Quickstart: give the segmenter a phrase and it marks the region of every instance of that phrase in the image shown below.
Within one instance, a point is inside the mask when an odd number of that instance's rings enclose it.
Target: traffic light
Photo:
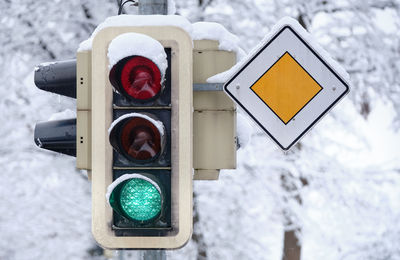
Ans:
[[[78,50],[76,60],[42,64],[35,70],[35,83],[41,89],[71,97],[77,98],[77,118],[40,123],[35,127],[35,142],[39,147],[70,155],[76,156],[77,168],[86,170],[92,183],[92,232],[99,244],[106,248],[146,249],[157,248],[177,248],[183,246],[190,237],[192,229],[192,179],[212,180],[218,178],[219,169],[236,167],[235,106],[221,91],[216,90],[214,85],[206,85],[207,78],[230,67],[235,61],[235,53],[218,50],[218,42],[207,40],[192,40],[185,31],[177,27],[167,26],[122,26],[97,29],[90,48]],[[192,71],[196,72],[193,86]],[[196,149],[193,162],[193,143]],[[195,136],[193,141],[193,125]]]
[[[92,232],[98,243],[107,248],[177,248],[183,246],[190,237],[192,229],[192,178],[193,174],[192,155],[192,54],[193,50],[191,37],[178,27],[164,26],[139,27],[126,26],[104,28],[97,33],[93,40],[91,51],[77,52],[77,96],[78,100],[77,127],[77,159],[82,168],[91,169],[92,187]]]

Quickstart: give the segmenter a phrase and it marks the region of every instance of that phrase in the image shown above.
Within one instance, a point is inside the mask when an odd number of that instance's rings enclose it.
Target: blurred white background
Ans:
[[[400,259],[400,0],[394,0],[215,0],[178,0],[176,4],[177,13],[192,21],[211,21],[220,23],[240,38],[240,45],[246,51],[250,51],[282,16],[290,16],[298,20],[326,51],[350,73],[351,92],[290,152],[284,154],[255,124],[250,144],[238,151],[238,170],[221,172],[220,181],[196,182],[194,188],[194,233],[190,242],[184,248],[166,253],[170,259],[282,259],[285,237],[296,234],[303,259]],[[33,141],[33,130],[36,122],[48,120],[53,114],[75,108],[75,100],[38,90],[33,84],[33,69],[38,63],[74,58],[80,42],[88,38],[96,26],[108,16],[117,14],[117,1],[74,0],[66,1],[1,0],[0,5],[0,197],[0,259],[105,259],[91,235],[91,187],[84,173],[76,170],[74,158],[42,150],[36,147]],[[126,13],[136,13],[135,7],[126,7]]]

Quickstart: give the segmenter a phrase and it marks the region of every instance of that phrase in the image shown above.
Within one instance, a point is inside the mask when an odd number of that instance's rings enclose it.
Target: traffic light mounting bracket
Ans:
[[[217,84],[210,84],[206,82],[208,78],[231,68],[236,62],[236,53],[229,51],[219,50],[219,42],[212,40],[194,40],[193,61],[193,81],[194,85],[193,100],[194,111],[193,116],[193,137],[194,141],[193,148],[193,163],[195,171],[194,180],[218,180],[220,169],[236,169],[236,152],[237,148],[236,137],[236,106],[232,100],[223,92],[219,90]]]

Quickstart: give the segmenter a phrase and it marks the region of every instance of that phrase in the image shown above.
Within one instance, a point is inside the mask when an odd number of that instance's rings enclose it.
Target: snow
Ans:
[[[162,122],[154,119],[149,116],[139,113],[128,113],[130,114],[125,114],[113,121],[108,130],[108,132],[109,136],[111,132],[115,125],[116,125],[121,121],[127,118],[131,118],[138,117],[145,119],[149,121],[156,126],[160,133],[161,137],[164,136],[165,132],[164,126]]]
[[[90,38],[89,39],[82,41],[79,45],[78,52],[89,51],[92,49],[92,40],[94,39]]]
[[[79,45],[78,52],[82,51],[91,50],[92,45],[92,41],[98,32],[105,28],[110,27],[133,26],[137,27],[142,26],[173,26],[181,28],[187,32],[190,36],[192,33],[192,26],[190,22],[185,18],[181,16],[177,15],[120,15],[118,16],[114,16],[108,17],[105,21],[98,25],[88,40],[84,41]]]
[[[162,45],[156,40],[148,36],[143,34],[133,33],[126,33],[120,35],[113,39],[109,45],[108,49],[109,69],[111,69],[118,62],[124,58],[130,56],[142,56],[147,58],[153,61],[158,67],[162,75],[161,82],[164,80],[165,72],[168,66],[167,56]]]
[[[221,24],[213,22],[199,22],[192,24],[184,17],[177,15],[120,15],[116,16],[108,17],[105,21],[96,27],[90,38],[80,43],[78,50],[78,52],[91,50],[92,45],[92,41],[96,34],[103,29],[108,27],[131,26],[174,26],[179,27],[186,31],[191,36],[193,40],[214,40],[219,41],[219,50],[232,51],[236,53],[237,57],[237,61],[241,60],[247,55],[240,46],[240,41],[238,37],[230,32]],[[175,4],[173,0],[168,1],[168,9],[175,14]]]
[[[250,143],[252,134],[253,134],[253,128],[247,118],[249,118],[248,117],[242,114],[241,110],[238,110],[237,117],[237,126],[236,124],[237,133],[239,148],[242,149],[244,148]]]
[[[373,18],[374,23],[383,31],[386,33],[390,33],[395,32],[398,30],[396,26],[396,21],[398,24],[398,21],[396,17],[396,12],[392,10],[388,9],[379,9],[375,10],[375,15]]]
[[[243,49],[241,49],[239,45],[240,41],[237,36],[231,33],[222,25],[218,23],[212,22],[198,22],[193,24],[193,35],[192,33],[193,40],[212,40],[219,41],[219,50],[231,51],[237,53],[237,61],[243,59],[246,55]]]
[[[56,113],[52,114],[50,118],[48,119],[49,121],[58,120],[67,119],[76,118],[76,111],[74,111],[70,109],[66,109],[66,110]]]
[[[158,184],[151,179],[147,177],[140,174],[134,173],[130,174],[125,174],[121,176],[118,178],[107,187],[106,198],[107,201],[110,206],[111,206],[109,203],[109,199],[114,188],[126,180],[135,178],[136,179],[142,179],[147,181],[151,183],[158,191],[161,195],[161,190]]]
[[[168,15],[174,15],[176,12],[176,5],[174,0],[168,0],[168,7],[167,9]]]
[[[208,78],[207,81],[207,83],[224,83],[226,82],[242,67],[243,63],[243,61],[247,60],[247,58],[244,58],[228,70],[217,74]]]
[[[59,62],[44,62],[42,63],[37,66],[35,66],[34,70],[35,72],[39,70],[40,70],[41,67],[44,67],[57,64]]]
[[[280,29],[287,25],[291,26],[310,46],[315,52],[319,54],[324,61],[343,79],[348,82],[350,78],[349,74],[346,71],[340,64],[331,58],[330,54],[323,49],[314,38],[311,34],[306,31],[298,22],[298,21],[290,17],[286,16],[277,22],[273,27],[270,34],[269,34],[261,41],[264,43],[268,42]],[[257,49],[255,53],[259,50]]]
[[[237,73],[246,63],[252,59],[265,44],[269,41],[284,27],[288,25],[292,27],[310,46],[315,51],[319,54],[324,61],[343,79],[348,82],[350,78],[348,73],[343,69],[343,67],[330,57],[330,56],[317,42],[296,20],[290,17],[284,17],[275,24],[270,31],[257,46],[252,49],[247,56],[238,62],[235,66],[228,70],[221,73],[215,75],[207,79],[207,83],[225,83]]]

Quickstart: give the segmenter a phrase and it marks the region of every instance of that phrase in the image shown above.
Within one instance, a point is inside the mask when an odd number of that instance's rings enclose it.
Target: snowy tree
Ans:
[[[37,149],[33,141],[33,130],[36,122],[48,120],[52,114],[63,111],[67,108],[74,111],[76,101],[38,90],[33,83],[33,68],[43,62],[75,58],[78,43],[87,38],[96,25],[110,15],[116,13],[115,2],[111,1],[95,8],[97,1],[0,1],[0,46],[0,97],[1,121],[0,134],[1,138],[0,153],[0,173],[2,178],[0,192],[2,199],[0,206],[0,228],[2,235],[0,243],[0,259],[83,259],[102,253],[91,236],[90,184],[83,173],[77,172],[74,158]]]
[[[245,171],[249,174],[256,174],[257,181],[265,180],[265,189],[273,191],[276,208],[270,216],[281,213],[279,220],[283,223],[287,232],[295,232],[302,244],[304,234],[319,222],[312,222],[307,209],[309,196],[315,192],[324,196],[338,198],[333,202],[338,204],[347,214],[361,210],[371,219],[384,217],[373,209],[390,194],[377,192],[377,204],[366,205],[362,195],[344,191],[343,186],[353,185],[358,186],[365,192],[379,188],[383,183],[371,181],[377,176],[389,182],[398,183],[398,164],[373,163],[377,148],[373,136],[368,132],[374,125],[383,122],[377,118],[367,118],[372,110],[384,103],[389,114],[393,111],[392,117],[386,121],[387,127],[379,130],[393,138],[382,140],[388,147],[381,152],[389,154],[393,151],[388,142],[399,144],[399,138],[394,131],[398,129],[399,117],[399,77],[395,76],[399,68],[399,2],[395,1],[214,1],[178,2],[182,14],[195,21],[199,20],[216,21],[224,25],[242,39],[242,47],[248,51],[259,42],[281,16],[289,15],[297,19],[338,62],[350,73],[352,90],[349,96],[351,103],[342,104],[304,139],[292,152],[279,156],[279,151],[274,150],[268,153],[265,147],[269,142],[259,140],[266,138],[259,131],[253,138],[255,143],[240,162],[238,172]],[[385,256],[397,257],[396,243],[389,246],[364,238],[362,244],[364,258],[381,258],[380,254],[374,254],[374,247],[386,249]],[[336,242],[331,246],[339,251],[332,259],[342,258],[347,259],[362,258],[360,246],[356,249],[341,243],[339,236],[330,239]],[[364,229],[358,234],[350,237],[354,239],[350,245],[361,243],[354,238],[358,236],[369,237],[372,231],[364,231],[365,223],[350,223],[358,229]],[[399,219],[398,207],[383,212],[390,212],[390,219]],[[345,221],[335,220],[342,231],[347,230],[344,226]],[[351,157],[353,161],[342,162],[337,158]],[[307,252],[307,246],[302,256],[315,255],[315,252]],[[251,182],[242,176],[236,180],[247,183]],[[354,161],[363,165],[354,169]],[[396,156],[390,155],[388,160],[395,160]],[[373,174],[365,170],[374,167]],[[320,258],[326,259],[327,255],[321,254]],[[332,216],[341,217],[331,211]],[[263,143],[262,148],[254,148]],[[361,120],[360,115],[364,117],[367,121]],[[323,127],[330,130],[327,134]],[[243,205],[249,203],[244,199]],[[253,156],[259,159],[250,160]],[[347,202],[352,201],[351,207]],[[343,178],[338,177],[342,173]]]

